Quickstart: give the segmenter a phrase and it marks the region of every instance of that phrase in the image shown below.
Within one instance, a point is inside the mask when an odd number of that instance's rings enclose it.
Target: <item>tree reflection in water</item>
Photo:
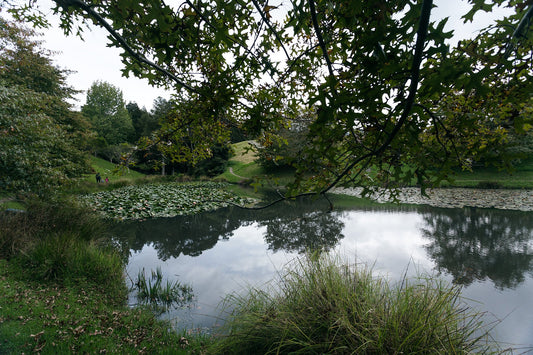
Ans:
[[[141,251],[144,245],[152,245],[157,251],[159,259],[165,261],[172,257],[176,258],[181,255],[194,256],[201,255],[203,251],[213,248],[220,239],[229,239],[237,228],[255,223],[266,227],[265,240],[271,250],[275,251],[282,250],[302,253],[309,250],[328,250],[334,247],[343,236],[341,232],[344,225],[339,219],[337,213],[327,213],[329,205],[323,201],[313,201],[308,199],[304,201],[293,201],[281,203],[273,207],[262,210],[247,210],[236,208],[226,208],[191,216],[179,216],[172,218],[162,218],[143,221],[119,223],[113,231],[122,249],[128,256],[130,251]]]
[[[271,250],[275,251],[282,250],[300,253],[300,254],[311,251],[327,251],[336,246],[340,239],[344,238],[341,232],[345,224],[340,221],[336,214],[321,212],[311,212],[295,218],[291,216],[287,217],[279,217],[260,222],[260,225],[266,226],[267,230],[264,236],[266,242]]]
[[[426,223],[421,229],[423,236],[430,240],[430,244],[426,246],[429,255],[436,263],[439,272],[448,271],[453,277],[455,283],[468,286],[475,280],[481,280],[490,279],[498,289],[514,288],[523,282],[527,273],[531,273],[533,265],[532,243],[533,239],[533,219],[531,213],[523,212],[473,208],[455,209],[445,209],[421,208],[420,212]]]

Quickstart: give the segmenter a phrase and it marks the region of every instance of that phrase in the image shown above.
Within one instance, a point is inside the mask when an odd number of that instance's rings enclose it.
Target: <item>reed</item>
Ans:
[[[137,279],[134,284],[134,288],[137,292],[136,297],[140,304],[147,305],[158,314],[162,314],[170,309],[184,306],[193,301],[194,297],[191,286],[180,283],[179,281],[171,282],[168,279],[164,284],[162,271],[159,267],[151,271],[151,277],[147,277],[144,267],[138,274]]]
[[[480,314],[463,305],[458,288],[431,277],[417,277],[392,285],[384,279],[373,277],[371,271],[365,268],[346,265],[338,258],[314,255],[297,261],[281,273],[279,283],[267,291],[253,288],[245,295],[232,294],[225,299],[223,309],[228,315],[226,324],[221,330],[221,337],[211,350],[215,353],[287,353],[316,354],[331,353],[335,354],[356,353],[454,353],[491,352],[487,330],[481,321]]]

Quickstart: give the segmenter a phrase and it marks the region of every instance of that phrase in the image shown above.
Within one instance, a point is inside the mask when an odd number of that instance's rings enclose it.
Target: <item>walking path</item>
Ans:
[[[248,178],[235,174],[232,167],[229,167],[229,173],[239,178],[244,179],[248,179]]]
[[[411,187],[407,188],[401,188],[397,197],[399,202],[411,204],[424,204],[438,207],[455,208],[461,208],[466,206],[475,207],[505,209],[527,211],[533,211],[533,190],[495,189],[453,188],[428,189],[426,192],[430,198],[421,195],[419,188]],[[390,202],[391,200],[390,193],[384,189],[380,189],[369,197],[379,203]],[[335,193],[361,197],[362,188],[336,188],[331,192]]]

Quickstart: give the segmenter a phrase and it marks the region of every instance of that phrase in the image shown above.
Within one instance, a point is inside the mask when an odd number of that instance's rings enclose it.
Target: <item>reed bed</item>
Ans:
[[[232,294],[225,299],[223,309],[228,315],[228,320],[221,330],[221,338],[215,343],[214,353],[301,354],[341,354],[364,353],[383,354],[420,353],[424,354],[445,353],[488,353],[497,352],[491,345],[486,327],[481,320],[481,314],[475,312],[462,302],[459,288],[432,277],[404,278],[399,284],[392,284],[383,278],[374,277],[369,269],[345,264],[339,258],[313,255],[296,261],[282,272],[276,286],[266,290],[253,288],[245,295]]]

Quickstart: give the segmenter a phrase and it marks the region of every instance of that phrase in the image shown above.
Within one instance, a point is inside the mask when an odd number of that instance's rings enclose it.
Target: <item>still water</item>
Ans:
[[[474,208],[452,209],[425,207],[392,207],[352,208],[328,212],[328,205],[320,201],[302,201],[279,204],[266,210],[256,211],[228,208],[193,216],[160,219],[120,224],[118,239],[124,250],[129,251],[128,273],[133,279],[141,269],[154,270],[159,266],[166,278],[186,283],[192,287],[196,302],[165,316],[174,321],[178,328],[207,330],[220,323],[220,310],[217,306],[225,295],[234,292],[244,292],[248,286],[263,287],[289,262],[308,250],[320,248],[337,254],[351,262],[363,263],[371,267],[374,274],[384,276],[393,282],[400,280],[404,275],[431,274],[463,286],[462,294],[470,305],[483,312],[488,323],[498,322],[491,333],[496,340],[520,349],[517,353],[533,351],[533,212],[524,212]]]

